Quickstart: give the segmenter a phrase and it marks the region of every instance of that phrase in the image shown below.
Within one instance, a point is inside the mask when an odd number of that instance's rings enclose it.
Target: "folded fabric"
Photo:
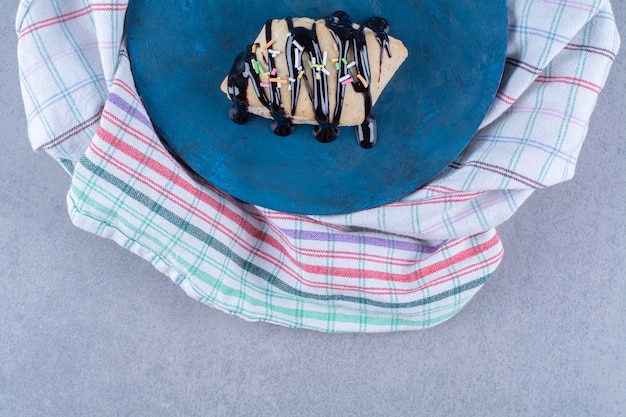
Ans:
[[[339,216],[305,216],[279,212],[240,202],[189,174],[165,149],[155,132],[135,88],[123,37],[126,3],[44,0],[21,1],[16,23],[20,77],[31,145],[55,158],[73,177],[67,197],[70,218],[76,226],[114,241],[153,264],[197,300],[243,318],[331,332],[345,331],[374,332],[427,328],[454,316],[488,280],[504,255],[495,227],[510,217],[535,190],[571,179],[592,112],[620,43],[609,1],[509,0],[509,35],[505,71],[496,99],[466,150],[435,179],[401,200],[378,208]]]

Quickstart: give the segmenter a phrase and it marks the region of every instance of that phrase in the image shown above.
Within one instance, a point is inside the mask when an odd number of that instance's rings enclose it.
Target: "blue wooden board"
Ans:
[[[407,195],[440,173],[467,145],[495,96],[505,61],[508,22],[506,1],[426,0],[405,2],[387,1],[317,1],[313,2],[220,0],[180,1],[130,0],[126,24],[130,58],[137,89],[157,130],[170,149],[196,173],[225,192],[245,201],[281,211],[306,214],[336,214],[352,212],[385,204]],[[390,22],[390,35],[403,41],[410,54],[381,95],[372,112],[378,123],[378,143],[372,149],[362,149],[356,141],[353,127],[344,127],[336,141],[329,143],[318,142],[311,133],[312,126],[299,124],[290,136],[278,137],[270,129],[270,120],[256,117],[245,125],[236,125],[227,117],[231,103],[219,88],[236,55],[254,40],[267,19],[290,17],[325,17],[338,10],[346,11],[355,22],[364,22],[372,16],[382,16]]]

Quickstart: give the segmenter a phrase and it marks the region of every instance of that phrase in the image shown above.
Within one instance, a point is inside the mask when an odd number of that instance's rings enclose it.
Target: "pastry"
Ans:
[[[372,18],[362,25],[353,23],[345,12],[338,12],[324,19],[292,18],[277,20],[268,20],[253,43],[237,56],[228,75],[222,83],[221,89],[233,103],[229,113],[232,120],[241,124],[247,122],[251,114],[272,119],[272,129],[277,135],[286,136],[292,132],[295,124],[312,124],[314,135],[320,142],[332,142],[339,133],[339,126],[355,126],[358,143],[365,148],[371,148],[376,142],[376,123],[371,113],[374,104],[393,75],[409,54],[402,42],[388,35],[388,22],[380,17]]]

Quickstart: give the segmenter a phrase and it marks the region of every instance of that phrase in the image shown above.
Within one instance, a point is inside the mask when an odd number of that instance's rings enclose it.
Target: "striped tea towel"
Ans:
[[[427,328],[454,316],[483,285],[498,266],[504,251],[494,227],[509,218],[535,190],[571,179],[593,109],[620,43],[608,0],[510,0],[508,50],[504,76],[496,98],[467,149],[434,180],[401,200],[382,207],[341,216],[305,216],[278,212],[246,204],[194,179],[168,154],[157,137],[134,86],[123,36],[126,3],[121,1],[57,0],[21,0],[16,23],[20,78],[32,148],[47,152],[73,176],[67,199],[71,219],[76,226],[112,240],[147,260],[199,301],[244,318],[324,331],[376,332]]]

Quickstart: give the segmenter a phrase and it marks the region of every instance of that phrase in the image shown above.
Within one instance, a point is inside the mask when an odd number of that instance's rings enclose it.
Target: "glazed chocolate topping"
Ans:
[[[375,34],[380,46],[379,67],[382,71],[383,51],[392,57],[388,36],[388,22],[380,17],[373,17],[363,25],[354,24],[346,13],[340,11],[324,19],[317,19],[311,28],[294,26],[291,18],[286,19],[289,31],[283,51],[286,55],[289,74],[289,87],[291,91],[291,113],[295,115],[298,98],[303,86],[309,96],[314,108],[314,117],[317,123],[313,130],[315,137],[322,142],[330,142],[336,138],[339,133],[339,123],[342,111],[346,88],[350,87],[364,96],[364,121],[356,127],[357,140],[362,147],[371,148],[376,142],[376,123],[371,114],[372,100],[370,91],[371,73],[364,27],[370,28]],[[272,131],[279,136],[288,136],[294,129],[291,118],[287,115],[282,105],[280,84],[274,82],[262,83],[260,78],[259,64],[255,62],[256,55],[253,51],[258,45],[250,44],[245,51],[237,56],[228,75],[228,95],[234,103],[228,114],[234,122],[241,124],[246,123],[250,117],[248,110],[247,90],[249,81],[259,100],[270,112],[273,120]],[[317,24],[324,24],[332,35],[337,46],[338,60],[337,70],[336,107],[331,115],[328,85],[328,72],[322,64],[326,56],[321,49],[317,38],[316,29]],[[275,73],[275,54],[267,53],[267,71],[271,74]],[[272,41],[272,20],[267,20],[265,27],[265,36],[268,43]],[[351,50],[354,60],[352,66],[345,65]],[[304,69],[304,65],[311,66],[311,80]],[[269,88],[269,97],[265,94],[264,86]],[[351,78],[351,82],[344,81]]]

